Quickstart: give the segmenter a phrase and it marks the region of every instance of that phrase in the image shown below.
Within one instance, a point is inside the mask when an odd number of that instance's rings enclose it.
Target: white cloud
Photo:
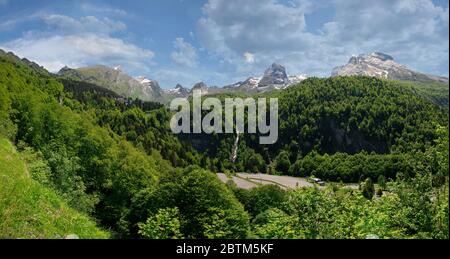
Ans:
[[[173,44],[174,44],[175,51],[171,53],[171,57],[172,61],[179,65],[189,67],[193,67],[197,66],[197,61],[198,57],[196,49],[189,43],[185,42],[183,38],[176,38],[176,39]]]
[[[0,43],[0,47],[41,64],[51,72],[56,72],[64,66],[68,66],[74,68],[91,65],[102,64],[111,66],[119,64],[129,71],[146,71],[148,66],[153,65],[153,61],[154,53],[150,50],[141,48],[120,38],[112,37],[113,33],[126,31],[127,27],[124,23],[107,18],[99,18],[92,16],[87,16],[77,19],[65,15],[40,13],[34,15],[32,19],[38,19],[44,22],[48,27],[37,31],[29,31],[24,33],[22,37],[6,42]]]
[[[49,37],[27,37],[11,41],[4,44],[0,47],[37,62],[53,72],[57,71],[66,65],[70,67],[79,67],[96,64],[104,64],[109,65],[120,64],[132,68],[140,68],[147,65],[155,54],[151,51],[142,49],[132,44],[127,43],[120,39],[113,38],[106,36],[100,36],[93,34],[86,34],[82,35],[55,36]]]
[[[235,68],[234,72],[243,76],[250,71],[260,73],[266,66],[275,61],[284,64],[290,73],[307,73],[317,75],[329,75],[333,67],[346,63],[352,54],[379,51],[389,53],[400,62],[424,72],[448,75],[448,10],[437,6],[430,0],[419,0],[415,1],[399,0],[362,1],[356,0],[312,1],[297,0],[285,5],[277,0],[210,0],[203,6],[203,17],[198,21],[197,34],[203,46],[212,54]],[[321,14],[313,13],[324,6],[334,11],[330,21],[325,22],[319,32],[310,30],[308,26],[308,17]],[[252,54],[259,58],[252,63],[248,62],[244,54],[252,49]]]
[[[247,52],[246,51],[243,55],[246,63],[254,63],[255,61],[254,54]]]

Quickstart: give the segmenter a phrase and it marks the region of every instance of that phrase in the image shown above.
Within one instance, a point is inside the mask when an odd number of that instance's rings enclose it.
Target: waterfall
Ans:
[[[239,137],[239,132],[236,128],[236,138],[234,144],[232,148],[231,156],[230,157],[230,161],[231,163],[235,163],[235,162],[237,158],[238,149],[239,139],[240,135]]]

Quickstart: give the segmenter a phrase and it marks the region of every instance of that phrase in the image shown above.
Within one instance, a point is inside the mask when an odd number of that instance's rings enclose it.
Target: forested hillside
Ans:
[[[199,148],[210,156],[212,170],[221,171],[225,170],[299,175],[304,176],[313,175],[336,181],[354,182],[370,177],[375,181],[380,174],[393,179],[397,173],[409,173],[409,161],[433,145],[438,137],[436,130],[438,126],[446,126],[448,122],[448,111],[415,93],[411,88],[397,82],[368,77],[338,77],[326,79],[310,78],[297,85],[286,90],[259,95],[259,97],[279,98],[279,137],[276,144],[267,146],[259,145],[258,136],[251,134],[242,134],[236,164],[228,163],[235,137],[231,134],[200,135],[192,141],[192,136],[186,136]],[[223,99],[230,96],[222,95],[218,97]],[[362,168],[359,164],[366,164]]]
[[[155,143],[155,148],[144,149],[142,144],[135,142],[135,146],[123,136],[117,134],[105,123],[103,128],[96,123],[105,115],[102,109],[90,108],[89,102],[83,103],[71,98],[71,93],[65,92],[63,85],[50,75],[30,68],[27,64],[13,56],[1,55],[0,60],[0,73],[1,133],[37,157],[41,157],[44,165],[43,172],[37,171],[36,180],[45,186],[52,189],[74,209],[90,215],[98,220],[102,226],[113,231],[115,237],[138,237],[138,223],[145,223],[146,218],[169,206],[179,206],[179,217],[192,220],[182,222],[180,228],[184,237],[195,237],[219,236],[233,238],[246,237],[248,222],[247,214],[229,190],[212,174],[195,167],[190,167],[182,171],[171,166],[170,162],[163,159],[158,149],[158,141],[165,141],[149,132],[146,141]],[[193,197],[204,197],[192,200],[190,209],[169,195],[158,195],[160,202],[149,205],[141,204],[139,197],[160,191],[175,196],[178,189],[186,192]],[[153,122],[141,109],[136,110],[149,123],[164,123],[156,112]],[[116,113],[125,120],[129,117],[133,120],[134,112],[133,108],[125,110],[125,116],[118,107]],[[179,182],[168,182],[169,186],[163,184],[171,178],[180,173]],[[129,132],[119,120],[115,130]],[[116,100],[104,97],[107,104]],[[223,220],[222,224],[214,223],[215,218]],[[131,122],[127,127],[134,127]]]
[[[44,220],[44,236],[28,235],[13,224],[25,226],[43,213],[44,207],[36,205],[35,192],[23,192],[12,196],[27,202],[19,203],[30,212],[30,217],[8,216],[17,201],[7,199],[8,192],[0,192],[0,218],[15,219],[0,225],[6,237],[61,237],[74,233],[83,238],[275,238],[365,238],[374,235],[381,238],[448,238],[448,112],[396,82],[364,77],[341,77],[329,79],[309,79],[290,89],[261,95],[265,97],[278,97],[280,105],[280,135],[277,144],[270,146],[259,146],[256,135],[242,135],[236,163],[231,163],[229,158],[235,135],[221,135],[177,136],[170,133],[169,122],[172,114],[164,107],[158,104],[123,98],[96,85],[57,78],[40,68],[9,54],[0,53],[0,112],[1,158],[0,175],[12,175],[10,168],[17,168],[19,173],[29,172],[28,183],[47,193],[54,208],[67,206],[67,212],[80,218],[79,229],[71,230],[72,222]],[[216,177],[215,172],[234,172],[257,172],[302,176],[319,176],[334,182],[323,188],[282,189],[275,186],[263,186],[250,190],[239,189],[232,183],[224,184]],[[9,190],[21,182],[10,177],[10,181],[3,182],[1,190]],[[360,189],[344,188],[339,181],[360,183]],[[14,143],[19,155],[9,143]]]

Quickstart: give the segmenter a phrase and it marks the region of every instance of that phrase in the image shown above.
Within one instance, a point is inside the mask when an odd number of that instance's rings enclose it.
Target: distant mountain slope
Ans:
[[[60,77],[83,81],[101,86],[113,91],[125,97],[138,98],[145,101],[163,101],[163,92],[159,85],[156,81],[143,77],[134,78],[126,74],[119,67],[113,68],[100,65],[95,66],[75,69],[71,69],[66,67],[57,72]]]
[[[444,83],[436,82],[425,83],[419,82],[397,81],[399,85],[401,85],[405,87],[410,88],[418,95],[424,98],[429,100],[437,105],[448,108],[449,104],[449,85]]]
[[[81,238],[108,238],[110,234],[99,229],[96,225],[94,221],[70,208],[59,198],[55,192],[43,186],[31,179],[26,165],[23,161],[21,156],[10,142],[0,136],[0,176],[1,180],[0,189],[0,238],[65,238],[69,235],[75,235]]]
[[[449,82],[448,78],[426,74],[414,71],[405,66],[395,62],[393,57],[383,53],[376,52],[369,54],[362,54],[358,56],[351,57],[348,64],[335,68],[332,72],[332,76],[351,76],[355,75],[366,76],[371,76],[395,80],[400,80],[424,83],[430,83],[439,82],[448,84]]]
[[[308,78],[304,75],[288,76],[285,67],[274,62],[265,72],[263,76],[259,77],[250,77],[244,81],[222,87],[215,86],[211,87],[202,82],[197,83],[190,89],[184,87],[179,84],[174,89],[162,89],[159,85],[157,81],[142,77],[133,78],[122,71],[119,67],[111,68],[106,66],[100,65],[75,69],[65,67],[58,72],[58,75],[63,78],[85,82],[100,86],[112,91],[124,97],[138,98],[144,101],[151,101],[163,103],[167,103],[176,98],[186,98],[196,89],[201,89],[203,95],[208,95],[222,93],[238,92],[253,93],[268,92],[274,90],[284,89]]]
[[[169,89],[165,89],[163,90],[165,95],[166,95],[166,99],[170,100],[176,98],[186,98],[188,97],[190,93],[190,89],[188,89],[179,84],[177,84],[175,88]]]

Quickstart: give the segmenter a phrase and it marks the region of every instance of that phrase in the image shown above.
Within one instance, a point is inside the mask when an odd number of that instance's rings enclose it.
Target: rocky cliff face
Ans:
[[[290,81],[287,75],[286,70],[284,67],[276,63],[273,63],[265,72],[263,77],[259,83],[259,87],[265,87],[273,85],[287,85],[291,82]]]
[[[140,83],[141,87],[141,91],[144,97],[148,98],[148,100],[152,100],[157,101],[161,100],[163,97],[163,91],[159,85],[157,81],[149,79],[145,77],[142,76],[135,79]]]
[[[448,78],[429,75],[414,71],[403,65],[397,63],[392,56],[382,53],[376,52],[369,54],[363,54],[350,58],[348,64],[335,68],[332,72],[332,76],[349,76],[353,75],[370,76],[383,78],[397,80],[401,80],[417,82],[437,82],[448,83]]]

